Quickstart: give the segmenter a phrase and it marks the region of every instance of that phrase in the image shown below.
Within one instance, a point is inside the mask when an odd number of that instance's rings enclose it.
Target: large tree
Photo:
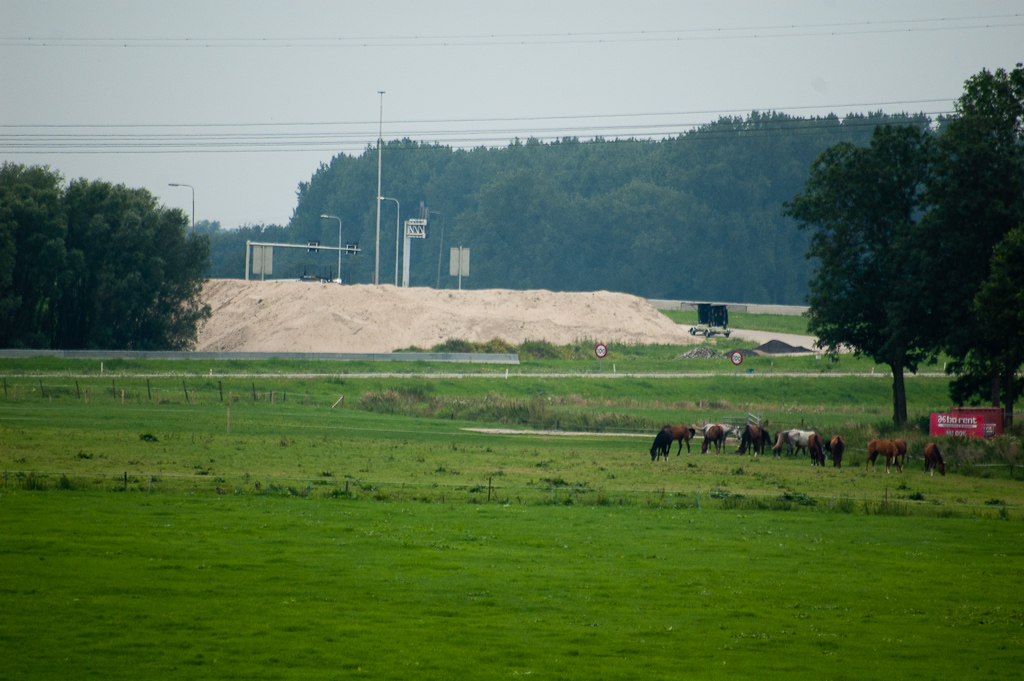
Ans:
[[[922,270],[941,275],[932,277],[928,297],[932,302],[932,327],[942,336],[946,351],[955,359],[948,367],[959,378],[951,385],[954,400],[961,402],[985,395],[995,407],[1014,384],[1015,367],[1006,363],[1005,343],[999,330],[986,328],[999,323],[990,305],[976,305],[977,296],[990,275],[995,251],[1011,231],[1024,223],[1024,67],[1019,63],[1014,70],[981,71],[966,82],[964,93],[956,103],[954,116],[944,123],[937,141],[938,152],[927,190],[928,215],[923,224],[927,244]]]
[[[818,336],[820,345],[835,356],[843,345],[890,367],[893,375],[893,421],[900,425],[907,419],[904,370],[916,371],[917,365],[934,351],[921,333],[924,314],[919,291],[920,273],[909,264],[917,260],[918,222],[923,188],[930,162],[931,139],[929,133],[913,126],[876,128],[867,148],[843,142],[828,149],[813,164],[804,191],[785,204],[783,213],[797,219],[800,228],[814,231],[806,256],[817,261],[810,284],[809,307],[809,329]]]
[[[5,162],[0,168],[0,347],[50,347],[55,331],[54,307],[62,288],[65,265],[65,246],[66,226],[60,203],[62,179],[61,175],[45,167],[29,167]]]
[[[60,299],[57,347],[112,349],[188,349],[195,343],[198,323],[211,313],[200,301],[203,273],[209,262],[209,238],[204,235],[189,235],[185,213],[160,206],[147,190],[82,179],[71,182],[63,196],[63,205],[67,218],[68,284]]]
[[[975,347],[967,352],[958,362],[959,374],[951,384],[951,394],[958,403],[971,402],[982,396],[989,396],[991,376],[997,376],[1005,407],[1007,428],[1013,423],[1014,403],[1024,384],[1018,373],[1024,361],[1024,224],[1008,233],[1003,241],[995,247],[988,278],[981,284],[972,308],[977,318],[985,320],[977,330]]]

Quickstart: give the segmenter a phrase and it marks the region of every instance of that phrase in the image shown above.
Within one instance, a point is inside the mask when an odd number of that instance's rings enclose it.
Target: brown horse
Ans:
[[[881,440],[873,439],[868,444],[868,452],[866,464],[866,473],[869,465],[874,471],[875,461],[880,454],[886,458],[886,473],[890,473],[890,466],[900,454],[897,445],[892,440]]]
[[[677,452],[677,456],[680,456],[683,443],[685,441],[687,448],[689,454],[690,452],[690,439],[694,437],[695,433],[695,429],[684,424],[674,426],[664,426],[671,430],[672,442],[679,441],[679,448]]]
[[[946,475],[944,461],[937,445],[933,443],[927,443],[924,449],[925,469],[926,471],[930,470],[930,473],[933,477],[936,467],[942,476]]]
[[[824,449],[821,438],[818,434],[812,431],[808,436],[807,441],[807,446],[808,452],[812,460],[812,465],[825,467],[825,458]]]
[[[724,445],[725,437],[725,431],[720,425],[713,425],[705,429],[701,452],[702,454],[707,453],[710,444],[714,443],[716,455],[720,454],[721,450]]]
[[[744,429],[740,438],[740,445],[736,453],[740,454],[744,454],[749,446],[754,457],[763,452],[766,446],[770,444],[772,440],[771,435],[767,429],[756,425],[748,424]]]
[[[901,439],[894,439],[893,442],[897,449],[897,456],[895,459],[895,465],[898,471],[899,472],[903,472],[903,468],[907,453],[907,444],[905,440]]]
[[[843,454],[845,449],[845,439],[840,435],[835,435],[829,442],[825,443],[825,449],[830,453],[833,460],[833,464],[835,468],[840,468]]]

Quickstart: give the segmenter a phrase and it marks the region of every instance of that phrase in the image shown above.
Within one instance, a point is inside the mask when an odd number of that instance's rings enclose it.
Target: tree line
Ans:
[[[785,204],[783,214],[796,219],[801,230],[811,235],[807,256],[816,263],[810,281],[810,329],[834,353],[844,344],[893,368],[894,422],[903,423],[907,417],[903,375],[944,352],[950,356],[951,394],[957,404],[985,400],[1004,409],[1011,424],[1014,404],[1024,385],[1018,371],[1024,363],[1024,67],[1020,64],[1013,70],[984,71],[969,79],[952,115],[935,130],[925,126],[888,126],[876,128],[866,146],[841,143],[829,148],[814,161],[804,188]]]
[[[162,208],[148,191],[79,178],[65,185],[62,175],[48,168],[5,163],[0,168],[0,348],[174,350],[192,348],[197,337],[197,324],[211,313],[199,300],[205,271],[209,268],[209,237],[189,235],[186,216],[181,210]]]
[[[449,246],[470,247],[472,272],[461,284],[469,288],[547,289],[564,291],[611,290],[652,298],[803,304],[814,263],[803,258],[810,240],[780,208],[802,188],[812,162],[823,150],[840,142],[866,146],[875,127],[887,124],[930,125],[925,114],[876,114],[801,118],[775,112],[754,112],[744,117],[726,117],[664,140],[566,138],[547,143],[534,139],[516,140],[501,148],[456,149],[404,139],[383,145],[382,193],[400,201],[400,221],[416,216],[422,201],[432,213],[426,241],[412,241],[410,283],[415,286],[453,288],[457,285],[448,273]],[[244,277],[246,240],[337,243],[337,221],[320,219],[324,213],[343,219],[343,242],[360,242],[361,254],[343,257],[343,279],[349,283],[372,283],[375,271],[377,150],[370,146],[357,156],[339,154],[299,185],[297,205],[288,226],[249,225],[241,230],[222,229],[216,224],[198,226],[212,238],[212,277]],[[275,278],[337,269],[337,260],[292,249],[274,252]],[[382,202],[378,281],[394,282],[396,207],[392,200]]]

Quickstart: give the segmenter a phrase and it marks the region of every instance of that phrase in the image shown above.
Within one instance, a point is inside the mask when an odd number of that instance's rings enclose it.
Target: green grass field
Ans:
[[[757,678],[858,679],[1011,678],[1024,660],[1020,596],[1022,524],[988,520],[651,508],[386,503],[270,497],[18,492],[0,499],[2,514],[4,677],[9,678],[482,678]]]
[[[800,376],[740,373],[546,376],[554,361],[594,369],[589,359],[538,361],[524,373],[454,376],[394,375],[395,366],[375,365],[376,375],[344,375],[288,363],[191,367],[171,362],[88,363],[46,360],[0,360],[7,393],[0,397],[0,587],[4,593],[0,667],[5,678],[297,678],[311,676],[385,678],[704,678],[796,676],[802,678],[1008,678],[1024,661],[1024,608],[1017,594],[1024,548],[1024,503],[1019,438],[990,443],[943,443],[950,474],[927,476],[917,458],[901,473],[865,472],[863,449],[869,437],[903,435],[917,454],[926,440],[915,420],[948,402],[944,377],[908,379],[908,403],[915,422],[896,432],[888,421],[892,385],[884,376],[844,376],[808,367]],[[731,439],[723,455],[700,454],[700,440],[667,462],[650,460],[651,423],[723,419],[753,410],[780,426],[801,425],[846,435],[849,447],[842,469],[812,467],[806,458],[737,456]],[[533,427],[590,425],[588,435],[555,435]],[[640,348],[654,366],[674,363]],[[483,432],[511,426],[518,434]]]

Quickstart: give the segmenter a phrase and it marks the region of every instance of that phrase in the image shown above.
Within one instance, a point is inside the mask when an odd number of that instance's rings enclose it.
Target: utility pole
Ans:
[[[380,98],[380,115],[378,145],[378,181],[376,199],[377,208],[376,215],[375,267],[374,272],[374,285],[379,285],[379,261],[380,239],[380,218],[381,190],[381,180],[382,174],[381,170],[382,136],[382,117],[383,95],[386,91],[378,91]]]

